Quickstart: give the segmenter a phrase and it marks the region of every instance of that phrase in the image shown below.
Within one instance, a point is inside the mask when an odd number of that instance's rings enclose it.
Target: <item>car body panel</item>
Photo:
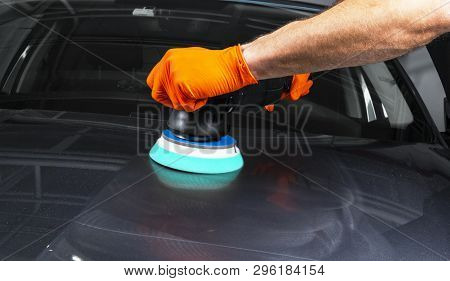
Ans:
[[[159,137],[159,130],[137,133],[133,130],[53,123],[30,124],[22,120],[3,123],[0,140],[2,159],[2,211],[3,230],[15,233],[0,247],[2,259],[85,260],[353,260],[440,260],[449,258],[450,250],[449,206],[450,192],[450,154],[438,145],[416,144],[402,144],[364,139],[312,135],[305,138],[297,134],[283,140],[288,145],[309,143],[312,154],[303,156],[274,155],[266,144],[267,136],[246,141],[244,133],[235,131],[245,162],[244,168],[235,174],[199,175],[176,171],[160,166],[136,151],[136,138],[153,142]],[[52,113],[40,112],[50,118]],[[83,114],[77,114],[77,119],[82,119]]]

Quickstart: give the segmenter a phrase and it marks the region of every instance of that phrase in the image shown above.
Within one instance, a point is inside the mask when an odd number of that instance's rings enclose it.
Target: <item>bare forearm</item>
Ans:
[[[243,54],[252,72],[257,79],[264,79],[284,76],[299,73],[305,73],[365,64],[390,59],[401,55],[412,49],[426,44],[439,35],[450,31],[450,0],[346,0],[321,14],[312,18],[291,23],[274,32],[242,46]]]

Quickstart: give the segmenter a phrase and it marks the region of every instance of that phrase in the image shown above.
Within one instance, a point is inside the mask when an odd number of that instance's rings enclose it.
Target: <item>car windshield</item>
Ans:
[[[278,8],[271,6],[251,5],[227,1],[211,1],[207,4],[187,1],[153,1],[154,5],[146,7],[136,2],[102,2],[94,4],[84,1],[53,1],[29,2],[13,5],[4,5],[0,11],[0,56],[0,109],[33,109],[76,112],[84,112],[133,116],[142,103],[153,103],[145,79],[150,70],[169,47],[200,46],[210,48],[220,48],[248,41],[273,30],[292,20],[309,16],[320,10],[319,6],[297,3],[289,7]],[[283,110],[292,105],[284,102],[277,105],[277,110],[287,112],[285,118],[293,118],[305,105],[310,109],[307,122],[294,123],[294,129],[304,129],[307,133],[409,142],[434,142],[433,134],[417,99],[405,82],[398,64],[394,61],[359,67],[345,68],[313,74],[314,84],[310,94],[294,105],[294,110]]]

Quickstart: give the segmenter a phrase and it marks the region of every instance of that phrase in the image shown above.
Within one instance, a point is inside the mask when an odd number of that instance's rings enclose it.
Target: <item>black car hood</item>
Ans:
[[[311,153],[293,155],[271,154],[264,146],[265,138],[254,138],[252,150],[243,136],[239,141],[245,162],[243,169],[235,173],[218,175],[197,175],[170,170],[151,161],[139,145],[152,137],[145,147],[149,147],[159,134],[158,130],[141,133],[126,127],[119,128],[79,123],[26,122],[22,121],[0,123],[0,222],[0,257],[4,259],[79,260],[376,260],[441,260],[450,258],[450,156],[448,151],[436,145],[395,143],[327,136],[311,136],[301,141],[310,143]],[[255,146],[260,153],[254,153]]]

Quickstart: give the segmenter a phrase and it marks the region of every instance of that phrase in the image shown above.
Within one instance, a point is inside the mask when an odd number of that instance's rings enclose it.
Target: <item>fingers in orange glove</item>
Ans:
[[[256,79],[252,75],[243,57],[240,45],[221,50],[210,50],[197,47],[172,49],[168,51],[157,65],[152,70],[147,78],[147,83],[152,90],[152,98],[165,105],[178,110],[192,111],[196,110],[205,105],[209,98],[235,91],[248,85],[257,83]]]
[[[160,63],[157,63],[153,69],[150,73],[147,78],[147,84],[151,89],[155,89],[156,90],[152,90],[152,98],[154,99],[165,106],[169,107],[173,107],[173,103],[172,102],[164,91],[162,91],[160,86],[159,85],[159,80],[156,80],[154,76],[155,76],[155,73],[158,73]]]
[[[293,78],[290,89],[288,92],[283,92],[280,100],[298,101],[296,100],[298,100],[302,97],[308,94],[313,84],[313,81],[309,79],[310,74],[298,74],[293,76]],[[274,112],[274,104],[270,104],[265,106],[265,109],[270,112]]]
[[[274,110],[275,105],[273,104],[268,104],[270,105],[266,105],[264,108],[269,112],[273,112]]]
[[[306,74],[300,74],[294,75],[290,89],[288,93],[285,93],[284,99],[291,101],[296,101],[300,99],[302,97],[308,94],[313,84],[313,80],[309,80],[310,73]]]

